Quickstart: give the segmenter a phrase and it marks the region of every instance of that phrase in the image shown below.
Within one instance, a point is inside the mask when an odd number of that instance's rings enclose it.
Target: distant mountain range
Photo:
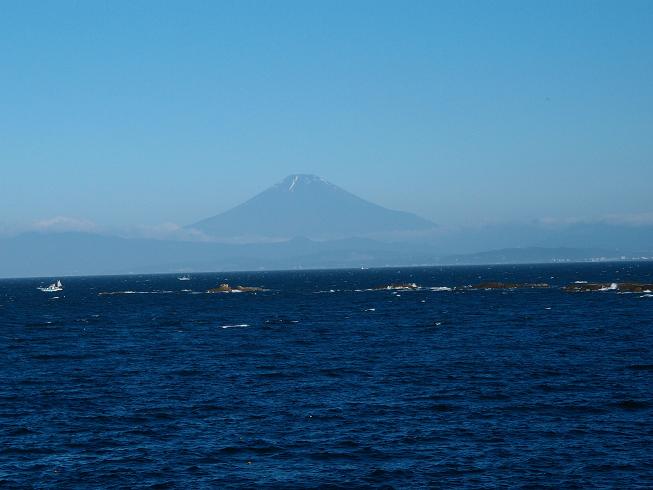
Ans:
[[[219,215],[205,219],[190,226],[209,236],[225,241],[246,243],[251,242],[283,240],[299,237],[320,240],[329,240],[355,237],[395,238],[403,233],[417,232],[435,229],[435,224],[414,214],[388,209],[360,198],[314,175],[298,174],[290,176],[247,201]]]
[[[0,239],[0,277],[217,271],[427,265],[536,263],[653,258],[653,226],[600,223],[576,223],[556,225],[538,223],[498,225],[473,228],[448,229],[410,213],[390,210],[359,198],[318,177],[310,175],[293,175],[231,210],[191,225],[189,236],[202,235],[205,241],[139,239],[78,232],[33,232]]]
[[[329,241],[315,241],[299,238],[276,243],[226,244],[207,242],[188,242],[145,239],[130,239],[92,234],[67,232],[69,233],[28,233],[11,238],[0,239],[0,277],[55,277],[67,275],[85,275],[256,270],[343,268],[431,265],[461,265],[527,263],[553,263],[558,262],[621,259],[617,251],[565,248],[544,248],[534,247],[497,250],[473,254],[438,255],[430,244],[385,243],[368,239],[357,238]]]

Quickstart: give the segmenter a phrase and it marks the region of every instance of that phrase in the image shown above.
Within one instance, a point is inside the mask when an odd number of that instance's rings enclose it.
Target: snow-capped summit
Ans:
[[[368,236],[426,230],[436,227],[433,223],[410,213],[390,210],[362,199],[317,176],[308,174],[294,174],[243,203],[221,214],[198,222],[192,227],[218,239],[244,241],[277,240],[300,236],[315,239],[327,239]]]
[[[301,187],[306,186],[313,184],[323,184],[332,185],[322,178],[318,176],[310,174],[295,174],[287,177],[276,185],[286,189],[287,191],[292,192]]]

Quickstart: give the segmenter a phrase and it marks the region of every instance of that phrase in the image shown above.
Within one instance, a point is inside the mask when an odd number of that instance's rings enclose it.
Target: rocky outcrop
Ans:
[[[618,283],[618,290],[622,292],[645,293],[649,293],[653,292],[653,284],[639,283]]]
[[[223,283],[216,287],[212,288],[207,291],[209,293],[232,293],[237,292],[235,293],[246,292],[259,292],[266,291],[266,289],[259,287],[252,287],[237,285],[239,286],[231,287],[228,283]]]
[[[578,282],[567,285],[563,289],[565,292],[584,292],[607,291],[629,292],[636,293],[644,293],[653,291],[653,284],[639,283],[592,283]]]
[[[484,290],[503,289],[536,289],[549,288],[549,284],[545,283],[513,283],[495,282],[489,281],[491,282],[484,282],[470,286],[470,289]]]
[[[563,290],[567,292],[583,292],[602,291],[606,291],[611,289],[616,289],[616,283],[613,288],[611,283],[574,283],[563,287]]]

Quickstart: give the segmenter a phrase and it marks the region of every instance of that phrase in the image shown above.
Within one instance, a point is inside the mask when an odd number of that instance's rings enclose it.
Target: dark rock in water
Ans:
[[[245,292],[255,292],[266,291],[266,289],[259,287],[237,286],[232,288],[229,284],[224,283],[214,288],[209,289],[207,292],[212,293],[222,293]]]
[[[377,287],[373,290],[416,290],[420,287],[415,283],[391,283],[391,284]]]
[[[582,292],[605,291],[613,291],[637,293],[653,292],[653,284],[639,283],[573,283],[564,287],[563,290],[569,292]]]
[[[653,284],[631,283],[618,283],[618,290],[621,292],[631,292],[636,293],[653,292]]]
[[[568,285],[563,288],[564,291],[571,292],[581,292],[604,291],[608,290],[612,287],[612,289],[616,289],[616,284],[614,285],[607,283],[574,283]]]
[[[548,288],[550,284],[544,283],[515,283],[493,282],[485,282],[474,285],[472,285],[470,289],[481,289],[485,290],[490,289],[529,289]]]

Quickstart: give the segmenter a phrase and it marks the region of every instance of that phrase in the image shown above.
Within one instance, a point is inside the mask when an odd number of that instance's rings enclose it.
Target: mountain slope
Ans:
[[[362,199],[316,176],[310,175],[292,175],[244,203],[216,216],[201,221],[191,226],[211,236],[222,239],[244,241],[284,239],[300,236],[315,239],[333,239],[356,236],[390,235],[403,232],[411,232],[427,230],[435,227],[434,223],[410,213],[390,210]]]

